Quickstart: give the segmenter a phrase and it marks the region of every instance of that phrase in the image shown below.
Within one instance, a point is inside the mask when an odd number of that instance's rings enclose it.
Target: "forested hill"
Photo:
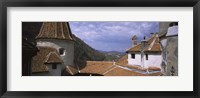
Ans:
[[[75,42],[74,46],[75,50],[74,49],[75,53],[75,56],[74,54],[75,58],[75,64],[80,65],[78,66],[82,67],[84,66],[86,62],[84,61],[103,61],[105,59],[105,55],[102,53],[94,49],[88,45],[83,41],[79,38],[74,35],[72,36],[75,38]]]

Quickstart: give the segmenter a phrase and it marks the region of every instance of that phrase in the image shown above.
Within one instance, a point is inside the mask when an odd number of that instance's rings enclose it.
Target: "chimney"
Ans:
[[[153,37],[154,33],[150,33],[150,37]]]
[[[144,69],[145,66],[144,61],[144,57],[145,55],[144,50],[148,45],[148,43],[146,39],[146,37],[145,35],[143,40],[141,40],[141,65]]]
[[[132,38],[132,45],[133,43],[132,47],[133,46],[137,45],[137,36],[135,34]]]
[[[159,37],[159,33],[157,31],[155,34],[156,37]]]
[[[143,51],[148,45],[148,43],[146,39],[146,36],[144,36],[144,38],[141,42],[141,51]]]

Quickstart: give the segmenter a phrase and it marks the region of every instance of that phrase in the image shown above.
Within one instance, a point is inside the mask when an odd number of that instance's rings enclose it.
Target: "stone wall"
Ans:
[[[159,35],[162,34],[167,33],[169,25],[171,22],[160,22],[159,25]]]
[[[166,73],[165,73],[168,77],[168,75],[172,75],[177,76],[178,74],[178,36],[173,36],[175,37],[167,37],[167,45],[166,49],[167,55],[166,54],[167,62]]]
[[[162,51],[162,56],[161,71],[164,76],[178,76],[178,29],[174,35],[166,36],[168,32],[169,33],[172,32],[168,30],[169,26],[170,23],[166,22],[161,22],[160,25],[160,40]],[[172,27],[169,28],[172,29],[173,29],[173,25]],[[173,32],[174,34],[174,29]]]

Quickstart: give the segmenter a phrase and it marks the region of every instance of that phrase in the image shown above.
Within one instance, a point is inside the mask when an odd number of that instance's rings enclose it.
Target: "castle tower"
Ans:
[[[136,45],[137,45],[137,36],[135,34],[132,38],[132,45],[133,43],[132,47]]]
[[[62,72],[63,72],[66,66],[74,66],[74,40],[72,36],[71,29],[70,31],[69,23],[67,22],[44,22],[42,25],[42,26],[39,33],[36,38],[37,44],[37,46],[42,47],[48,47],[55,48],[59,54],[62,59],[64,63],[62,65]]]

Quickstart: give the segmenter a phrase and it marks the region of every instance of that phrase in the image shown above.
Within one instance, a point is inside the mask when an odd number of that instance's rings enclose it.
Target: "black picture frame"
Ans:
[[[195,98],[199,98],[200,97],[199,92],[200,94],[199,87],[199,78],[200,72],[199,61],[199,46],[200,48],[199,42],[200,34],[199,36],[200,26],[200,0],[1,0],[0,3],[0,38],[0,96],[3,98],[33,98],[37,97],[48,98],[62,98],[66,97],[73,98],[77,98],[88,97],[86,98],[100,97],[131,98],[135,97],[144,98]],[[132,91],[123,91],[108,91],[110,92],[104,91],[75,91],[60,92],[52,91],[53,92],[47,91],[40,92],[38,91],[34,92],[28,91],[7,91],[7,36],[7,7],[193,7],[193,43],[193,49],[194,53],[193,58],[193,75],[194,79],[193,86],[193,91]]]

